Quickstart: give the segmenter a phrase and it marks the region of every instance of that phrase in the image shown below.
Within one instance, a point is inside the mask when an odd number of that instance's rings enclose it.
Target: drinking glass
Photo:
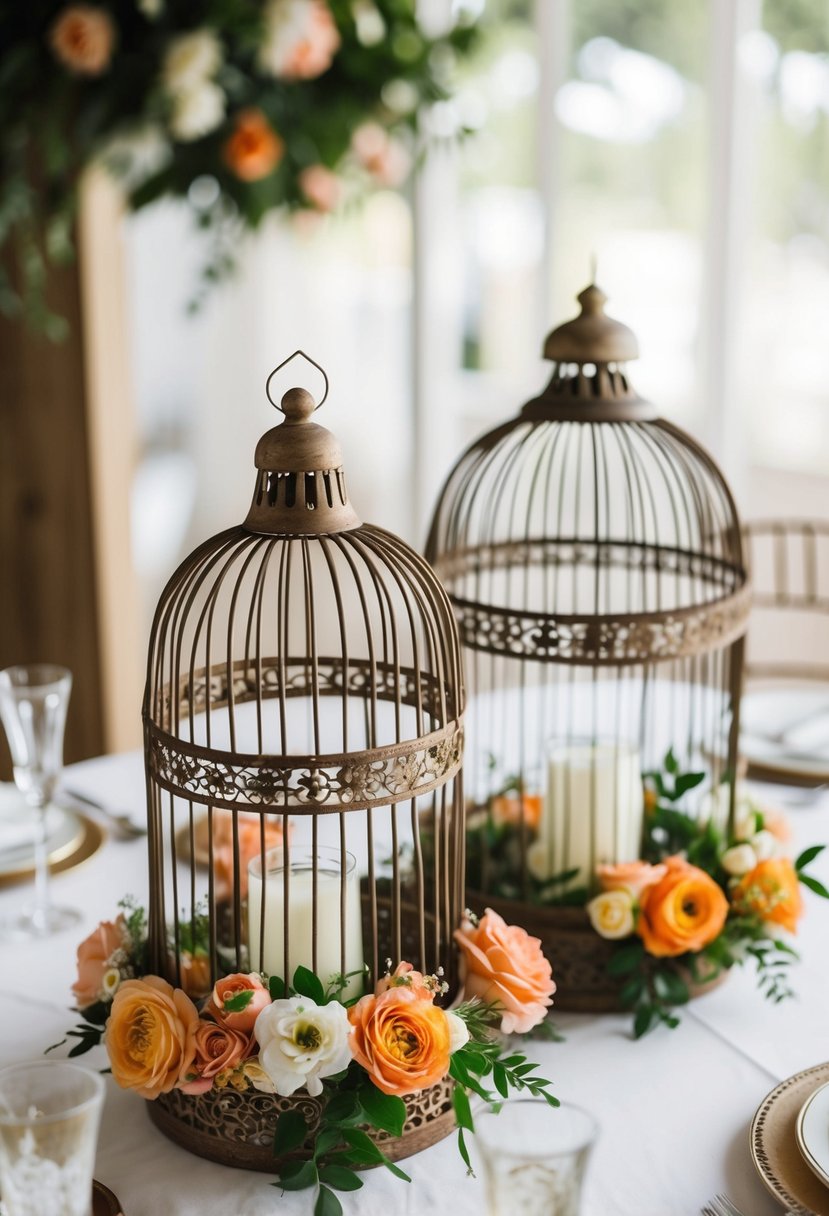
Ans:
[[[0,1191],[7,1216],[90,1216],[92,1208],[92,1181],[99,1124],[105,1087],[101,1075],[69,1062],[41,1061],[13,1065],[0,1071]]]
[[[35,886],[34,906],[4,923],[5,930],[19,937],[43,937],[71,926],[79,921],[81,914],[71,909],[55,907],[50,903],[46,816],[62,767],[64,728],[73,675],[65,668],[48,664],[26,666],[16,666],[0,671],[0,714],[10,747],[15,783],[36,815],[34,850]]]
[[[519,1212],[524,1216],[578,1216],[581,1205],[582,1185],[588,1158],[597,1133],[597,1126],[591,1115],[577,1106],[550,1107],[543,1099],[513,1099],[502,1104],[498,1112],[487,1109],[475,1115],[477,1153],[481,1160],[487,1195],[487,1216],[511,1216]]]

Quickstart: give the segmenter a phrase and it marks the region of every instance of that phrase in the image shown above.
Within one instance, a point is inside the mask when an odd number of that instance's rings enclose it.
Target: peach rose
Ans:
[[[763,828],[774,836],[779,843],[784,844],[790,843],[792,839],[792,829],[789,819],[783,811],[777,808],[768,808],[764,807],[761,811],[763,819]]]
[[[520,927],[507,925],[500,915],[488,909],[476,926],[466,920],[454,936],[461,949],[464,968],[464,990],[467,998],[478,996],[482,1001],[498,1003],[502,1012],[501,1030],[506,1034],[525,1033],[544,1020],[556,987],[552,977],[552,967],[542,952],[540,939],[531,937]]]
[[[722,930],[728,913],[728,902],[721,888],[708,874],[675,855],[666,860],[664,876],[657,882],[644,888],[640,897],[640,911],[636,927],[648,953],[658,957],[675,957],[690,951],[697,952],[714,940]]]
[[[223,156],[226,164],[239,179],[248,182],[261,180],[274,171],[284,155],[284,141],[274,130],[261,110],[254,107],[237,112],[234,130],[224,143]]]
[[[520,827],[522,824],[530,829],[537,829],[540,822],[542,806],[542,796],[525,794],[520,798],[516,793],[493,798],[491,807],[492,819],[496,825],[512,825]]]
[[[212,817],[214,882],[215,897],[218,901],[229,900],[233,897],[234,881],[234,857],[233,812],[215,810]],[[239,856],[240,896],[243,900],[247,897],[248,883],[248,866],[251,860],[261,854],[262,840],[262,817],[257,814],[241,812],[236,815],[236,827]],[[266,815],[264,819],[264,838],[265,852],[281,845],[283,838],[281,819]]]
[[[347,1011],[351,1023],[350,1046],[353,1057],[368,1073],[374,1084],[384,1093],[401,1096],[416,1092],[435,1084],[449,1072],[451,1040],[449,1020],[443,1010],[417,996],[410,987],[395,987],[386,991],[379,996],[367,995]]]
[[[115,26],[109,13],[101,8],[79,4],[63,10],[52,24],[49,33],[49,41],[56,58],[73,73],[80,75],[97,76],[103,73],[109,65],[115,41]]]
[[[378,982],[375,989],[375,995],[379,996],[387,991],[395,989],[406,988],[413,992],[418,999],[433,1001],[435,994],[434,983],[426,979],[421,972],[414,970],[412,964],[402,961],[397,967],[394,972],[381,978]]]
[[[312,79],[321,75],[329,68],[340,45],[340,36],[331,12],[325,0],[269,0],[265,10],[265,35],[259,53],[259,64],[262,69],[282,79]]]
[[[336,209],[343,197],[343,183],[339,175],[321,164],[314,164],[302,170],[298,176],[299,186],[306,199],[320,212],[330,212]]]
[[[597,878],[603,891],[627,890],[634,899],[638,900],[645,888],[661,880],[667,871],[663,864],[653,865],[642,861],[613,864],[599,864],[596,869]]]
[[[358,161],[371,175],[380,186],[395,187],[401,184],[408,175],[411,164],[408,153],[403,145],[389,134],[379,123],[367,122],[356,129],[352,137],[352,149]]]
[[[111,958],[116,951],[124,947],[127,935],[126,924],[123,915],[119,915],[115,922],[103,921],[97,927],[77,948],[77,979],[71,987],[79,1009],[86,1009],[102,999],[103,995],[103,979]]]
[[[148,976],[143,979],[125,981],[117,991],[105,1030],[105,1042],[114,1079],[121,1087],[133,1090],[150,1101],[184,1083],[191,1071],[196,1048],[195,1036],[199,1023],[199,1015],[192,1001],[181,989],[174,989],[168,982],[157,976]]]
[[[195,1053],[188,1079],[178,1087],[190,1095],[209,1091],[218,1076],[234,1069],[252,1053],[252,1037],[227,1025],[221,1025],[208,1021],[201,1021],[195,1032]]]
[[[193,955],[188,951],[183,951],[180,956],[180,968],[181,986],[188,996],[197,999],[204,997],[210,990],[210,958],[206,952],[198,951]],[[175,960],[171,960],[173,969]]]
[[[252,1031],[255,1022],[260,1012],[271,1003],[270,993],[257,974],[236,973],[216,982],[205,1011],[213,1016],[224,1025],[244,1033]],[[253,994],[244,1009],[229,1012],[225,1007],[226,1002],[248,991]]]
[[[761,861],[739,881],[732,893],[732,900],[737,911],[758,916],[762,920],[778,924],[792,933],[796,932],[798,921],[803,911],[803,903],[798,877],[790,860],[782,858],[774,858]]]

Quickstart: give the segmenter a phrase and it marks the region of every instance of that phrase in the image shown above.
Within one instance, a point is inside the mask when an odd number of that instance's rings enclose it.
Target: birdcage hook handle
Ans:
[[[329,390],[329,382],[328,377],[323,367],[299,348],[272,370],[266,382],[266,395],[273,406],[281,412],[285,412],[281,405],[272,397],[270,387],[274,377],[293,360],[299,356],[303,358],[321,373],[324,381],[324,394],[314,408],[319,409],[324,403],[327,398]]]

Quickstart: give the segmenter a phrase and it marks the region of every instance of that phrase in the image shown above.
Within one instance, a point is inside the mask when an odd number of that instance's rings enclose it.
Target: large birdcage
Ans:
[[[360,522],[348,498],[338,443],[311,418],[316,404],[308,392],[295,387],[282,397],[283,421],[258,441],[254,497],[245,522],[206,541],[178,568],[160,598],[151,634],[144,712],[150,862],[149,969],[199,997],[222,975],[251,970],[289,979],[299,964],[321,975],[350,975],[345,996],[355,995],[382,975],[388,959],[405,959],[426,973],[443,967],[451,992],[457,984],[453,934],[463,911],[463,847],[460,773],[464,701],[459,644],[451,605],[429,565],[395,535]],[[319,1113],[314,1100],[216,1090],[196,1098],[176,1090],[151,1104],[151,1115],[167,1134],[198,1153],[232,1164],[273,1170],[273,1126],[279,1110],[299,1101],[310,1127]],[[405,1156],[453,1127],[448,1087],[443,1082],[413,1099],[404,1140],[383,1147],[392,1156]]]
[[[721,784],[735,772],[743,642],[749,605],[738,515],[728,486],[708,452],[635,393],[624,365],[639,354],[633,332],[604,313],[605,296],[594,284],[580,294],[581,315],[549,335],[543,353],[554,365],[549,385],[512,418],[473,443],[451,471],[435,511],[425,551],[451,598],[465,651],[469,692],[465,781],[468,802],[467,883],[555,947],[560,1005],[590,1008],[615,1001],[600,964],[605,945],[590,931],[583,909],[563,906],[576,902],[576,888],[590,888],[597,864],[630,861],[642,855],[643,771],[658,768],[670,748],[678,767],[706,769],[708,781],[685,798],[682,809],[727,815],[734,796]],[[572,929],[576,943],[569,956],[559,930]]]

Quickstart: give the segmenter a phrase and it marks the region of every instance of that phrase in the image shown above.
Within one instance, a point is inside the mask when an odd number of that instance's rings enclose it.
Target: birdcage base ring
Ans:
[[[275,1125],[279,1115],[286,1110],[299,1111],[309,1125],[309,1133],[312,1137],[321,1113],[321,1101],[304,1094],[285,1098],[252,1090],[214,1089],[204,1094],[191,1095],[175,1090],[147,1103],[149,1115],[156,1127],[171,1140],[188,1151],[219,1164],[275,1174],[287,1158],[274,1158],[272,1147]],[[452,1080],[448,1078],[406,1099],[407,1117],[402,1137],[396,1138],[375,1129],[364,1129],[393,1162],[406,1158],[436,1143],[453,1132],[455,1124],[452,1102]],[[292,1160],[311,1157],[313,1143],[307,1139],[303,1147],[289,1155]]]
[[[618,944],[600,937],[592,927],[583,907],[548,907],[506,900],[467,889],[466,898],[467,906],[477,909],[490,908],[499,913],[507,922],[520,925],[531,935],[540,939],[545,955],[552,960],[556,985],[553,1010],[564,1012],[629,1012],[631,1008],[622,1002],[620,994],[626,978],[618,979],[608,973],[608,966]],[[721,971],[707,979],[693,979],[685,968],[677,967],[693,999],[721,985],[728,977],[728,971]]]

